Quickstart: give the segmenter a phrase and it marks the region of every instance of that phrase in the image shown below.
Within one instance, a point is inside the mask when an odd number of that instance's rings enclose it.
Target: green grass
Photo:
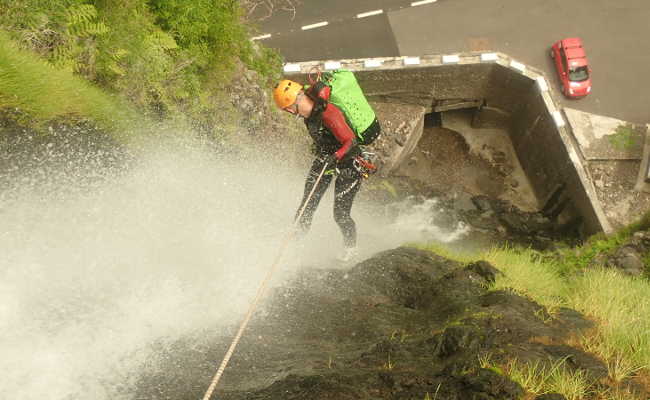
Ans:
[[[114,1],[102,0],[89,2],[82,0],[5,0],[0,13],[0,112],[7,120],[20,126],[42,132],[52,124],[73,124],[86,119],[121,140],[141,135],[148,130],[159,130],[158,125],[179,127],[175,131],[191,131],[210,138],[223,139],[239,131],[242,123],[262,123],[263,118],[251,118],[232,104],[231,91],[246,90],[247,86],[239,87],[239,78],[267,90],[280,77],[282,60],[277,52],[249,39],[251,29],[243,18],[243,10],[239,2],[227,0],[136,0],[121,3],[117,8]],[[258,73],[249,74],[246,68]]]
[[[469,262],[479,259],[485,260],[504,273],[497,278],[491,290],[509,289],[527,297],[546,307],[551,314],[560,307],[567,307],[577,310],[597,323],[595,329],[578,338],[578,345],[602,359],[607,365],[609,377],[614,384],[609,393],[601,394],[599,398],[605,399],[634,398],[616,384],[640,374],[647,378],[650,373],[650,282],[646,279],[626,276],[613,269],[605,269],[600,267],[584,268],[578,273],[567,273],[575,270],[576,264],[567,265],[531,250],[511,248],[496,248],[479,255],[458,255],[440,245],[420,245],[419,248],[431,250],[442,256],[461,262]],[[505,368],[507,375],[533,393],[559,392],[571,399],[578,399],[589,390],[590,384],[584,380],[584,375],[570,371],[558,364],[549,369],[539,363],[523,364],[514,362]],[[634,232],[634,228],[627,228],[615,237],[607,239],[599,238],[592,241],[580,250],[585,257],[595,257],[599,251],[611,251]],[[636,225],[644,227],[647,222],[645,218]],[[488,358],[479,361],[486,365],[490,363]],[[576,263],[576,258],[566,260],[570,263]]]
[[[590,347],[603,356],[610,359],[610,377],[617,381],[638,371],[650,372],[650,283],[645,279],[624,276],[613,270],[597,269],[572,280],[571,291],[567,294],[568,306],[577,310],[599,321],[598,333],[594,339],[584,341],[585,347]]]
[[[571,274],[578,270],[582,270],[590,266],[597,255],[610,254],[624,243],[636,232],[650,229],[650,212],[647,212],[635,222],[621,229],[614,234],[607,237],[601,233],[593,236],[582,246],[576,249],[567,248],[560,251],[560,256],[562,260],[560,267],[560,272],[564,274]],[[644,256],[644,261],[646,261],[646,267],[650,268],[650,254]],[[646,270],[650,274],[650,269]]]
[[[101,128],[114,132],[117,139],[122,139],[120,132],[124,132],[136,118],[136,112],[116,98],[93,86],[83,79],[75,76],[70,72],[56,69],[33,54],[17,48],[6,35],[0,33],[0,108],[17,108],[27,114],[37,123],[69,119],[90,119]]]
[[[620,150],[624,150],[632,148],[636,146],[640,145],[640,135],[635,132],[634,127],[630,124],[623,124],[618,126],[613,134],[608,136],[611,145]]]
[[[644,279],[627,277],[611,269],[594,268],[570,277],[563,277],[560,273],[562,266],[556,262],[542,261],[532,251],[511,249],[498,249],[487,252],[484,258],[505,274],[497,277],[494,289],[511,288],[547,307],[551,313],[559,307],[568,307],[576,310],[597,322],[597,328],[592,335],[583,337],[581,341],[582,346],[602,357],[608,365],[610,378],[618,382],[638,372],[650,373],[650,283]]]
[[[558,393],[562,394],[569,400],[578,400],[582,399],[589,393],[591,385],[583,371],[573,371],[567,368],[565,359],[561,359],[553,362],[549,365],[545,365],[539,361],[522,363],[516,360],[511,360],[506,367],[507,375],[513,380],[521,385],[526,391],[539,395],[547,393]]]
[[[552,315],[560,307],[566,306],[565,295],[568,289],[567,283],[560,273],[561,265],[555,262],[542,260],[537,252],[530,250],[510,248],[495,248],[484,253],[481,258],[490,263],[504,274],[498,275],[495,283],[492,288],[496,290],[511,289],[545,306]]]
[[[502,375],[505,375],[522,386],[526,392],[538,395],[549,393],[560,393],[570,400],[579,400],[589,393],[591,384],[587,379],[585,373],[581,371],[575,371],[569,370],[566,366],[566,359],[561,359],[544,363],[539,360],[528,362],[522,362],[516,359],[509,360],[502,368],[493,361],[491,353],[485,353],[478,356],[479,365],[483,368],[489,369]]]

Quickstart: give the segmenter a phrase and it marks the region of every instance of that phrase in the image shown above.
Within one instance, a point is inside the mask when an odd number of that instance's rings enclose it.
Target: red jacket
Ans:
[[[321,133],[313,132],[313,128],[310,123],[317,119],[321,120],[325,129],[331,133],[339,144],[338,149],[334,152],[336,159],[341,160],[356,142],[356,135],[347,123],[343,112],[336,106],[329,102],[331,91],[329,86],[317,83],[309,89],[307,93],[315,102],[315,107],[310,117],[305,121],[312,137],[315,141],[317,145],[331,144],[331,140],[327,140],[328,138],[320,137]]]

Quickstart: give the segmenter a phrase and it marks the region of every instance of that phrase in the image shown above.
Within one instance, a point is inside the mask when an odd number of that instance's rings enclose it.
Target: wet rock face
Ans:
[[[550,394],[546,394],[535,397],[535,400],[566,400],[566,397],[560,394],[554,393],[548,393]]]
[[[615,268],[628,275],[635,276],[639,276],[650,273],[650,270],[646,264],[646,260],[650,254],[650,231],[638,231],[633,234],[624,245],[618,247],[613,254],[602,253],[592,261],[592,266],[599,265],[611,268]]]
[[[553,242],[557,240],[566,240],[570,242],[575,242],[579,240],[580,235],[578,231],[579,225],[570,223],[563,225],[559,225],[549,216],[545,215],[541,212],[525,212],[505,201],[480,195],[472,197],[473,206],[459,211],[465,222],[477,230],[489,233],[501,240],[529,246],[539,250],[548,250],[553,248]]]
[[[522,388],[498,371],[508,358],[549,363],[564,358],[574,360],[566,367],[587,370],[595,377],[599,377],[604,366],[593,357],[564,343],[569,334],[577,334],[591,325],[576,313],[562,313],[555,319],[549,318],[544,308],[529,300],[507,291],[489,291],[488,286],[500,272],[487,263],[479,262],[465,266],[428,252],[410,248],[400,248],[380,253],[348,270],[304,270],[290,285],[275,290],[264,309],[257,313],[219,385],[217,398],[230,400],[323,399],[422,399],[426,397],[455,400],[478,399],[492,400],[519,399],[524,393]],[[205,338],[205,332],[199,346],[195,340],[180,341],[160,357],[161,365],[144,373],[137,384],[138,398],[157,399],[195,399],[201,397],[233,335]],[[480,354],[491,354],[493,367],[480,364]]]

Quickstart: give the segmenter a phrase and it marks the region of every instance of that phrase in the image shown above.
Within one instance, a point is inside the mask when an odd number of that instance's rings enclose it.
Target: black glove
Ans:
[[[335,155],[336,154],[332,154],[330,155],[325,157],[324,161],[327,165],[331,166],[335,166],[337,164],[338,160]]]

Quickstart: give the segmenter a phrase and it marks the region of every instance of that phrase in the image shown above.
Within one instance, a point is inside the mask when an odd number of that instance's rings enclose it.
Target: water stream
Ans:
[[[143,368],[153,368],[154,352],[180,337],[204,330],[218,330],[239,320],[276,253],[283,233],[289,228],[302,191],[305,171],[260,160],[237,160],[217,156],[206,145],[187,139],[162,141],[147,146],[123,165],[98,162],[107,155],[46,147],[24,169],[5,164],[0,201],[0,392],[1,399],[133,399],[129,388]],[[417,205],[405,203],[378,216],[378,207],[356,204],[353,215],[358,222],[362,257],[412,240],[435,239],[446,241],[461,237],[467,228],[441,230],[435,226],[435,200]],[[341,237],[331,215],[332,197],[325,197],[316,216],[312,232],[287,254],[283,268],[282,280],[306,263],[334,257],[341,249]]]

